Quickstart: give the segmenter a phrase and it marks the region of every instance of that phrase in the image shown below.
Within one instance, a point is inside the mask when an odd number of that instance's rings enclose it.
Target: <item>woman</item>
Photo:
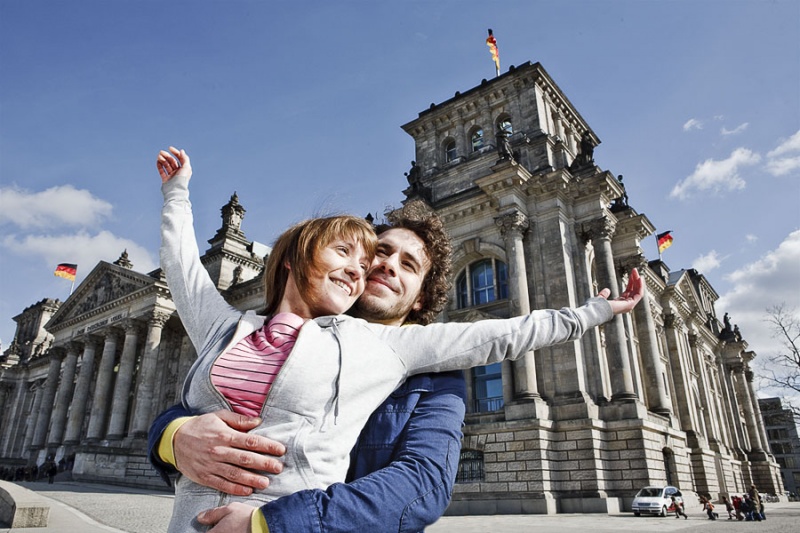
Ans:
[[[608,289],[579,309],[546,310],[507,320],[397,327],[382,326],[339,314],[352,305],[364,289],[364,275],[374,252],[374,236],[366,223],[348,216],[306,221],[285,232],[276,242],[265,269],[269,322],[251,311],[242,313],[224,302],[199,260],[187,191],[192,168],[185,152],[172,148],[159,154],[157,162],[165,201],[162,213],[162,241],[161,260],[178,313],[199,355],[185,382],[182,401],[192,412],[205,413],[221,409],[250,410],[262,416],[263,424],[253,431],[285,444],[287,450],[282,474],[270,477],[270,487],[246,498],[232,497],[198,485],[183,477],[179,477],[170,531],[192,530],[197,512],[237,501],[260,505],[278,497],[308,488],[324,488],[345,478],[349,452],[371,412],[409,375],[484,365],[507,358],[514,359],[531,350],[578,338],[588,329],[610,320],[617,313],[630,311],[642,295],[643,287],[636,271],[632,271],[628,288],[619,299],[607,302]],[[271,358],[280,372],[272,371],[273,382],[265,384],[259,377],[260,393],[250,396],[249,370],[237,361],[250,356]],[[285,326],[278,341],[269,330],[270,325]],[[257,353],[266,343],[269,352]]]

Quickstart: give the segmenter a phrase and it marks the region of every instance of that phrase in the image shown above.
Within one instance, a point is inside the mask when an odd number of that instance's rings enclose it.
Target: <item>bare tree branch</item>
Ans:
[[[773,337],[779,340],[782,348],[779,352],[771,355],[767,358],[771,365],[761,377],[773,387],[786,391],[788,396],[800,395],[800,320],[794,308],[787,308],[783,303],[767,309],[766,321],[772,325]],[[792,410],[796,421],[800,422],[800,406],[791,404],[787,406]]]

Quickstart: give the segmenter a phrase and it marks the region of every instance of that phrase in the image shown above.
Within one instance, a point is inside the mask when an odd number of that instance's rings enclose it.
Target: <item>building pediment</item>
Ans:
[[[149,276],[116,265],[101,261],[60,308],[58,312],[53,316],[46,326],[49,331],[57,330],[60,325],[71,323],[82,317],[88,318],[108,308],[118,305],[127,299],[135,297],[156,284],[157,280]]]

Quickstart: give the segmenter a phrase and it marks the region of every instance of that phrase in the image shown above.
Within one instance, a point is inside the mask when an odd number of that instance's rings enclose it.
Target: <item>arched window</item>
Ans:
[[[457,156],[457,153],[455,140],[450,139],[446,141],[444,145],[445,157],[446,162],[451,162],[455,160]]]
[[[472,132],[471,137],[471,142],[472,152],[476,152],[483,148],[484,144],[483,130],[481,128],[477,128]]]
[[[499,129],[506,131],[509,135],[513,133],[513,126],[510,117],[502,117],[498,120],[497,125]]]
[[[501,362],[481,367],[476,367],[472,369],[473,383],[473,412],[490,412],[502,409],[504,405],[502,387]]]
[[[457,278],[456,287],[459,308],[463,308],[488,303],[500,299],[508,298],[507,266],[504,262],[492,259],[484,259],[469,265]]]

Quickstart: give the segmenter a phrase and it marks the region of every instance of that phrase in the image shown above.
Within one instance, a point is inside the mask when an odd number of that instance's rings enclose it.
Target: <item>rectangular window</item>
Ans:
[[[456,483],[482,482],[485,478],[483,453],[476,450],[462,450],[459,463],[456,479]]]
[[[490,412],[502,409],[504,405],[501,369],[501,363],[495,363],[481,367],[476,367],[472,369],[473,379],[473,389],[474,399],[473,408],[474,412]]]

